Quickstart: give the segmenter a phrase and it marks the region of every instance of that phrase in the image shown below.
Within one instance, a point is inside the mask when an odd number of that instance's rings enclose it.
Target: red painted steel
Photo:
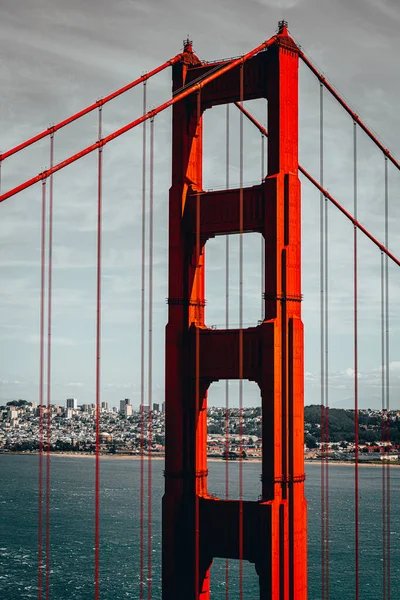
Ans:
[[[22,143],[1,154],[0,152],[0,164],[7,158],[13,155],[46,137],[53,134],[64,127],[104,105],[119,96],[143,82],[145,82],[149,79],[177,62],[181,59],[181,53],[161,65],[155,69],[112,93],[64,120],[52,126]]]
[[[202,189],[202,115],[197,115],[197,98],[186,93],[186,101],[175,104],[173,112],[173,160],[169,210],[169,319],[166,331],[166,451],[165,494],[163,498],[163,600],[182,598],[190,600],[209,599],[209,571],[214,557],[242,558],[255,564],[260,583],[260,598],[272,600],[305,600],[307,596],[307,532],[304,490],[303,357],[303,327],[301,321],[300,227],[301,215],[298,166],[298,50],[283,24],[272,40],[268,53],[247,59],[244,80],[244,99],[257,96],[268,98],[270,136],[268,158],[268,175],[262,185],[263,197],[260,229],[265,239],[265,318],[260,326],[248,329],[214,331],[206,327],[204,309],[204,249],[207,238],[223,232],[211,229],[210,222],[217,221],[209,202],[207,235],[203,230],[202,206],[207,196]],[[257,382],[261,389],[263,420],[262,494],[260,500],[252,502],[213,498],[207,492],[206,421],[207,389],[214,380],[247,378]],[[173,69],[173,87],[178,89],[195,76],[200,64],[193,52],[188,52]],[[223,98],[226,103],[240,100],[240,65],[243,59],[230,63],[231,76],[223,81]],[[246,189],[229,192],[236,198],[242,218],[222,233],[240,232],[246,212]],[[202,111],[221,101],[221,89],[214,85],[201,100]],[[204,82],[220,76],[220,71],[209,76],[203,63]],[[238,528],[240,515],[243,521],[243,539]],[[259,80],[260,69],[267,74],[264,82]],[[214,210],[218,212],[218,200],[216,196]]]

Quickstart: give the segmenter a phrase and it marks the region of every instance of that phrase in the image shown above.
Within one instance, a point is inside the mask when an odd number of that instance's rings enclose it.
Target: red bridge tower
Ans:
[[[301,210],[298,171],[298,48],[288,33],[286,23],[281,21],[275,44],[222,75],[173,107],[173,156],[169,211],[169,318],[166,330],[166,449],[165,494],[163,498],[163,600],[209,600],[209,571],[214,557],[239,558],[254,563],[260,581],[260,600],[305,600],[307,596],[307,551],[306,504],[304,496],[303,351],[303,326],[301,320]],[[224,500],[208,496],[206,446],[207,424],[207,390],[211,383],[221,379],[249,379],[259,384],[262,401],[262,487],[260,499],[252,501]],[[233,330],[210,330],[205,323],[204,273],[205,245],[208,238],[239,232],[259,232],[265,237],[265,312],[263,322],[257,327]],[[204,193],[202,189],[202,113],[212,106],[258,98],[268,99],[268,174],[260,186]],[[216,66],[199,62],[188,40],[181,62],[173,66],[173,91],[177,90],[210,72]]]

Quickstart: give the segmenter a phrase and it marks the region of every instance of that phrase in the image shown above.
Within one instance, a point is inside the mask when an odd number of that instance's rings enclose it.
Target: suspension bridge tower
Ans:
[[[208,600],[210,596],[209,573],[214,557],[241,559],[254,563],[259,579],[261,600],[305,600],[307,596],[307,553],[306,504],[304,496],[303,351],[303,326],[301,320],[301,209],[298,171],[298,48],[289,34],[286,22],[281,22],[273,45],[198,89],[173,107],[172,183],[169,201],[169,318],[166,330],[166,446],[165,491],[163,499],[163,600]],[[252,501],[218,499],[209,495],[207,489],[207,391],[212,382],[226,379],[248,379],[259,384],[262,406],[262,431],[261,496]],[[260,185],[246,188],[204,192],[202,188],[202,114],[212,106],[249,100],[264,97],[268,102],[268,173]],[[211,330],[206,326],[204,287],[205,250],[207,240],[215,236],[258,231],[265,238],[265,261],[264,318],[258,326],[245,329]],[[193,52],[191,42],[187,39],[181,61],[173,66],[173,92],[195,81],[200,81],[217,65],[200,62]]]

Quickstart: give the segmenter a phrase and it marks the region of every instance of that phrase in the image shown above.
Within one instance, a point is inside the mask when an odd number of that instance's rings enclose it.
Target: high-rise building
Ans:
[[[126,414],[125,406],[130,405],[130,399],[125,399],[120,401],[120,413],[122,414]]]
[[[140,405],[140,412],[145,414],[149,413],[150,409],[150,406],[147,404],[144,404]]]
[[[124,413],[126,417],[132,416],[133,412],[132,407],[130,404],[126,404],[125,407]]]
[[[101,404],[101,409],[104,411],[108,411],[108,402],[104,401],[102,401]]]
[[[68,398],[66,401],[66,408],[76,410],[77,408],[77,399],[75,398]]]
[[[14,420],[18,418],[18,414],[17,409],[13,406],[9,406],[8,413],[7,415],[9,420]]]
[[[165,402],[162,402],[162,413],[165,413]]]
[[[160,408],[160,407],[159,403],[153,403],[153,411],[155,412],[159,412]]]

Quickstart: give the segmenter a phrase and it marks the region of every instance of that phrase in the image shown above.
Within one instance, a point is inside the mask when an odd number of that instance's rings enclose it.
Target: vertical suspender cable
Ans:
[[[243,596],[243,446],[242,448],[243,440],[243,218],[244,214],[243,197],[243,111],[240,112],[239,146],[240,153],[239,170],[240,187],[239,196],[239,447],[240,451],[239,474],[239,577],[239,599],[242,600]],[[241,107],[243,108],[244,83],[244,61],[240,65],[240,82],[239,99]]]
[[[227,379],[225,382],[225,496],[227,500],[229,497],[229,462],[228,458],[229,448],[229,382]],[[229,326],[229,282],[230,278],[229,249],[229,234],[226,237],[226,254],[225,277],[225,324],[227,330]],[[226,189],[229,189],[230,161],[230,132],[229,109],[229,103],[226,106]],[[225,596],[226,600],[229,600],[229,559],[226,559],[225,566]]]
[[[100,534],[100,405],[100,387],[101,365],[101,291],[102,247],[102,146],[99,144],[98,153],[98,183],[97,206],[97,270],[96,319],[96,426],[96,451],[95,474],[95,600],[99,600],[100,594],[99,568]],[[102,107],[100,105],[98,119],[98,135],[100,141],[102,138]]]
[[[43,549],[43,447],[44,395],[44,331],[45,309],[45,257],[46,235],[45,229],[46,213],[46,178],[42,183],[42,200],[41,223],[41,272],[40,295],[40,354],[39,377],[39,453],[38,510],[38,600],[42,599]]]
[[[355,600],[359,600],[359,476],[358,469],[359,447],[358,406],[358,276],[357,269],[358,265],[357,256],[357,226],[354,224],[354,243],[353,266],[354,309],[354,412],[355,442],[355,487],[354,491],[355,495]],[[357,221],[357,124],[353,121],[354,159],[354,217]]]
[[[50,455],[51,437],[51,357],[52,319],[52,290],[53,268],[53,174],[49,179],[49,226],[48,234],[49,238],[48,245],[48,296],[47,351],[47,431],[46,446],[47,450],[46,463],[46,523],[45,527],[46,561],[46,600],[49,600],[50,592],[50,504],[51,484],[50,486],[51,471]],[[54,132],[50,137],[50,170],[53,166],[54,162]]]
[[[386,404],[385,387],[385,370],[386,366],[385,351],[385,290],[385,272],[384,253],[381,251],[381,395],[382,401],[381,424],[382,444],[385,444],[386,438],[386,421],[385,408]],[[387,588],[386,577],[387,569],[386,562],[387,560],[386,531],[386,465],[384,459],[382,462],[382,600],[387,600]]]
[[[325,438],[327,451],[325,456],[326,460],[325,471],[325,579],[326,599],[329,600],[330,592],[329,583],[330,579],[329,534],[329,457],[328,453],[329,445],[329,334],[328,330],[329,320],[328,302],[329,298],[328,281],[328,243],[329,239],[328,234],[328,215],[329,205],[328,200],[325,196],[324,233],[324,241],[325,245],[324,250],[324,301],[325,299],[324,313],[325,321],[324,326],[325,346],[324,355],[325,359],[324,370],[325,380],[324,384],[325,400]]]
[[[387,417],[386,408],[386,348],[385,315],[385,261],[383,251],[381,254],[381,343],[382,371],[381,375],[382,397],[382,414],[381,421],[383,452],[385,452],[386,434],[386,421]],[[387,600],[387,545],[386,541],[387,535],[387,527],[386,511],[387,507],[386,498],[386,461],[382,460],[382,600]],[[385,453],[381,458],[386,459]]]
[[[265,313],[265,301],[264,297],[265,287],[265,239],[263,234],[261,234],[261,314],[260,318],[263,322]],[[261,137],[261,184],[264,180],[265,168],[265,136],[262,132]]]
[[[321,596],[322,600],[326,600],[326,567],[325,544],[326,534],[325,527],[326,523],[325,498],[325,470],[326,466],[325,457],[325,419],[326,415],[325,410],[325,361],[324,357],[325,345],[325,320],[324,316],[325,304],[325,279],[324,275],[325,267],[324,253],[325,249],[324,240],[324,214],[326,206],[322,192],[320,195],[320,376],[321,398],[321,419],[320,428],[321,450],[321,556]],[[320,181],[322,187],[323,185],[324,176],[323,135],[323,87],[320,83],[320,146],[319,150],[320,156]]]
[[[385,255],[385,323],[386,345],[385,351],[386,361],[385,377],[386,397],[386,429],[387,433],[386,438],[387,443],[390,447],[390,377],[389,370],[390,366],[389,345],[389,284],[388,257]],[[390,600],[390,533],[390,466],[388,462],[386,466],[386,549],[386,568],[387,600]],[[388,176],[388,160],[385,156],[385,245],[388,249],[389,241],[389,199]]]
[[[196,296],[194,300],[196,312],[194,319],[196,328],[195,329],[195,413],[194,417],[196,423],[200,416],[200,350],[200,319],[199,290],[200,266],[201,245],[200,241],[200,189],[199,182],[196,181],[197,192],[196,193],[196,217],[195,250],[195,265],[194,288]],[[199,535],[200,525],[199,502],[199,496],[197,488],[197,480],[196,476],[197,468],[197,444],[195,441],[194,474],[195,496],[195,541],[195,598],[199,593],[200,584],[199,573],[200,543]],[[197,95],[196,126],[199,129],[201,116],[201,89],[199,89]],[[194,425],[195,430],[197,425]]]
[[[148,540],[147,538],[148,552],[147,576],[148,584],[148,600],[151,600],[152,590],[152,459],[152,386],[153,354],[153,250],[153,228],[154,224],[153,205],[154,173],[154,117],[150,122],[150,172],[149,195],[149,274],[148,278],[149,286],[149,296],[148,315],[149,329],[148,352],[148,403],[149,407],[148,434],[148,529]]]
[[[140,414],[141,422],[140,445],[140,547],[139,570],[139,600],[144,600],[144,482],[144,444],[145,422],[144,404],[145,392],[145,279],[146,275],[145,270],[146,244],[146,140],[146,120],[143,124],[142,155],[142,203],[141,258],[141,344],[140,351],[141,355],[140,362],[141,366],[140,383],[141,388],[140,399]],[[147,108],[147,90],[145,81],[143,85],[143,114],[146,114]]]

